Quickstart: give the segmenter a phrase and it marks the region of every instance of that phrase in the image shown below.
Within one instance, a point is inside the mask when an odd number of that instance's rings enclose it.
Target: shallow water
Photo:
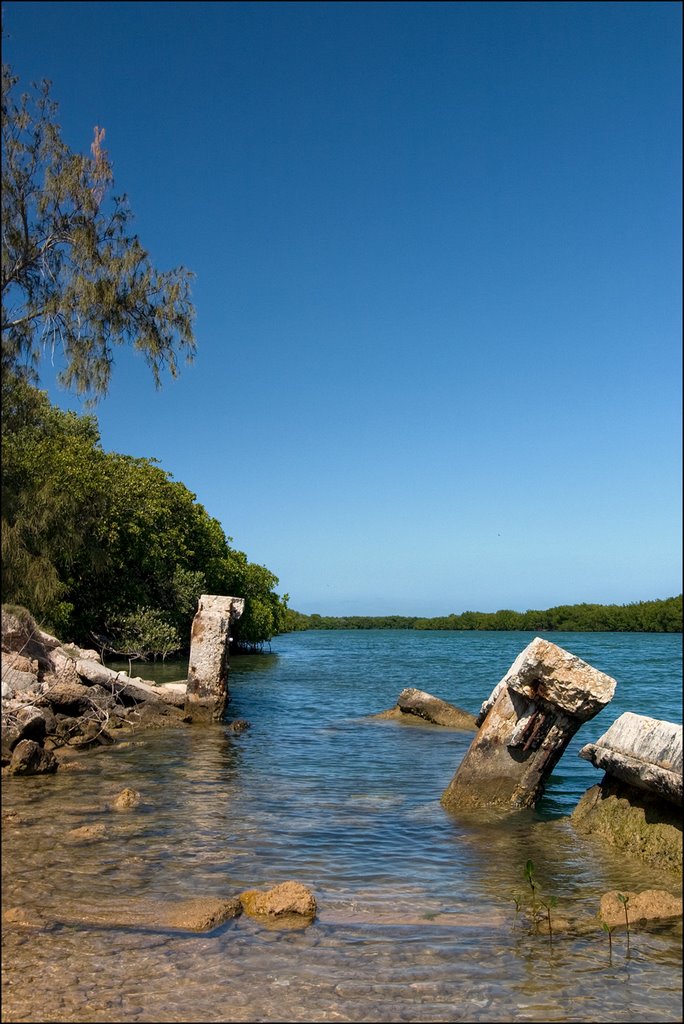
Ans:
[[[4,929],[3,1021],[681,1021],[681,926],[632,931],[628,954],[624,929],[615,931],[610,959],[607,936],[597,928],[582,936],[529,934],[515,910],[514,892],[526,903],[524,864],[532,859],[542,892],[558,899],[553,914],[594,915],[605,890],[662,887],[681,895],[681,880],[577,835],[563,817],[602,775],[576,756],[580,746],[597,738],[624,709],[681,723],[681,636],[637,634],[552,634],[548,637],[619,680],[610,706],[580,730],[556,768],[537,811],[506,815],[487,812],[461,821],[445,812],[438,801],[472,739],[473,734],[369,719],[368,715],[392,706],[402,688],[415,685],[474,712],[531,637],[529,633],[307,632],[276,638],[270,654],[231,659],[229,718],[247,717],[253,728],[236,736],[222,726],[170,730],[82,756],[88,771],[3,782],[3,803],[23,820],[3,828],[3,905],[42,914],[46,927]],[[270,930],[243,916],[207,934],[90,924],[121,909],[200,896],[231,896],[247,888],[267,887],[292,877],[314,889],[320,911],[307,930]],[[112,814],[105,806],[125,785],[138,789],[144,802],[131,812]],[[104,823],[105,838],[75,845],[66,837],[71,828]],[[185,668],[166,665],[162,674],[179,679]]]

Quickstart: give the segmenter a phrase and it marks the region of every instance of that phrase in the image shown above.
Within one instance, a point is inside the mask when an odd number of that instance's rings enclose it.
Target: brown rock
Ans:
[[[297,915],[313,921],[317,908],[314,895],[307,887],[295,881],[287,881],[265,892],[254,890],[249,890],[243,893],[239,897],[243,909],[249,916],[258,917],[278,918],[287,915]]]
[[[19,742],[14,749],[7,770],[9,775],[33,775],[54,773],[58,767],[58,763],[51,751],[46,750],[33,740],[26,739]]]
[[[49,686],[42,698],[49,703],[54,709],[60,712],[74,715],[83,713],[91,707],[89,695],[89,688],[78,682],[59,679],[53,677],[45,679]]]
[[[98,823],[93,825],[87,825],[71,830],[65,835],[65,841],[74,843],[96,841],[105,838],[106,832],[105,824]]]
[[[223,899],[217,898],[199,898],[180,902],[168,908],[160,910],[156,923],[164,927],[203,932],[212,930],[228,920],[239,916],[242,912],[242,905],[238,898]]]
[[[124,788],[116,797],[110,805],[111,809],[116,810],[127,810],[138,806],[141,801],[141,796],[139,792],[130,788]]]

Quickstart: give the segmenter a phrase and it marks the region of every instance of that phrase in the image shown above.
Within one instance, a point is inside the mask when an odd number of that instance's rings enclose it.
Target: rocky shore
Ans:
[[[114,743],[116,739],[141,730],[164,727],[184,727],[190,722],[185,712],[185,686],[159,686],[149,681],[104,667],[97,651],[66,644],[39,629],[27,612],[2,610],[2,773],[14,775],[41,774],[57,771],[75,752]]]

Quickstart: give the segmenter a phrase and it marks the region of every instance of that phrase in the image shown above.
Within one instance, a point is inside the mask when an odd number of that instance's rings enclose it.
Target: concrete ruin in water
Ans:
[[[191,645],[185,701],[185,714],[194,723],[219,722],[223,717],[228,699],[228,657],[231,626],[244,612],[244,599],[229,596],[201,595],[191,629]]]
[[[547,779],[566,748],[569,741],[583,723],[594,716],[612,699],[617,681],[552,643],[537,636],[518,656],[509,670],[484,703],[476,720],[479,730],[454,777],[442,796],[442,803],[448,810],[488,806],[515,808],[532,808],[542,796]]]
[[[452,812],[484,807],[533,808],[542,796],[546,782],[575,732],[611,701],[617,681],[543,638],[535,638],[522,652],[482,706],[476,721],[479,730],[441,799],[446,809]],[[586,744],[578,754],[605,773],[600,783],[590,788],[581,799],[569,819],[579,832],[595,834],[612,845],[649,862],[681,872],[682,865],[682,726],[626,711],[595,742]]]

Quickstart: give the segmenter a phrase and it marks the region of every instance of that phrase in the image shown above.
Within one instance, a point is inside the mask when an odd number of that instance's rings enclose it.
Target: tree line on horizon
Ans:
[[[288,608],[284,616],[284,632],[309,630],[352,629],[473,630],[508,630],[542,632],[550,631],[575,632],[682,632],[682,594],[665,599],[635,602],[624,605],[605,605],[584,603],[557,606],[544,610],[529,610],[522,612],[504,609],[491,613],[468,611],[458,614],[434,617],[400,616],[322,616],[318,614],[304,614]]]

